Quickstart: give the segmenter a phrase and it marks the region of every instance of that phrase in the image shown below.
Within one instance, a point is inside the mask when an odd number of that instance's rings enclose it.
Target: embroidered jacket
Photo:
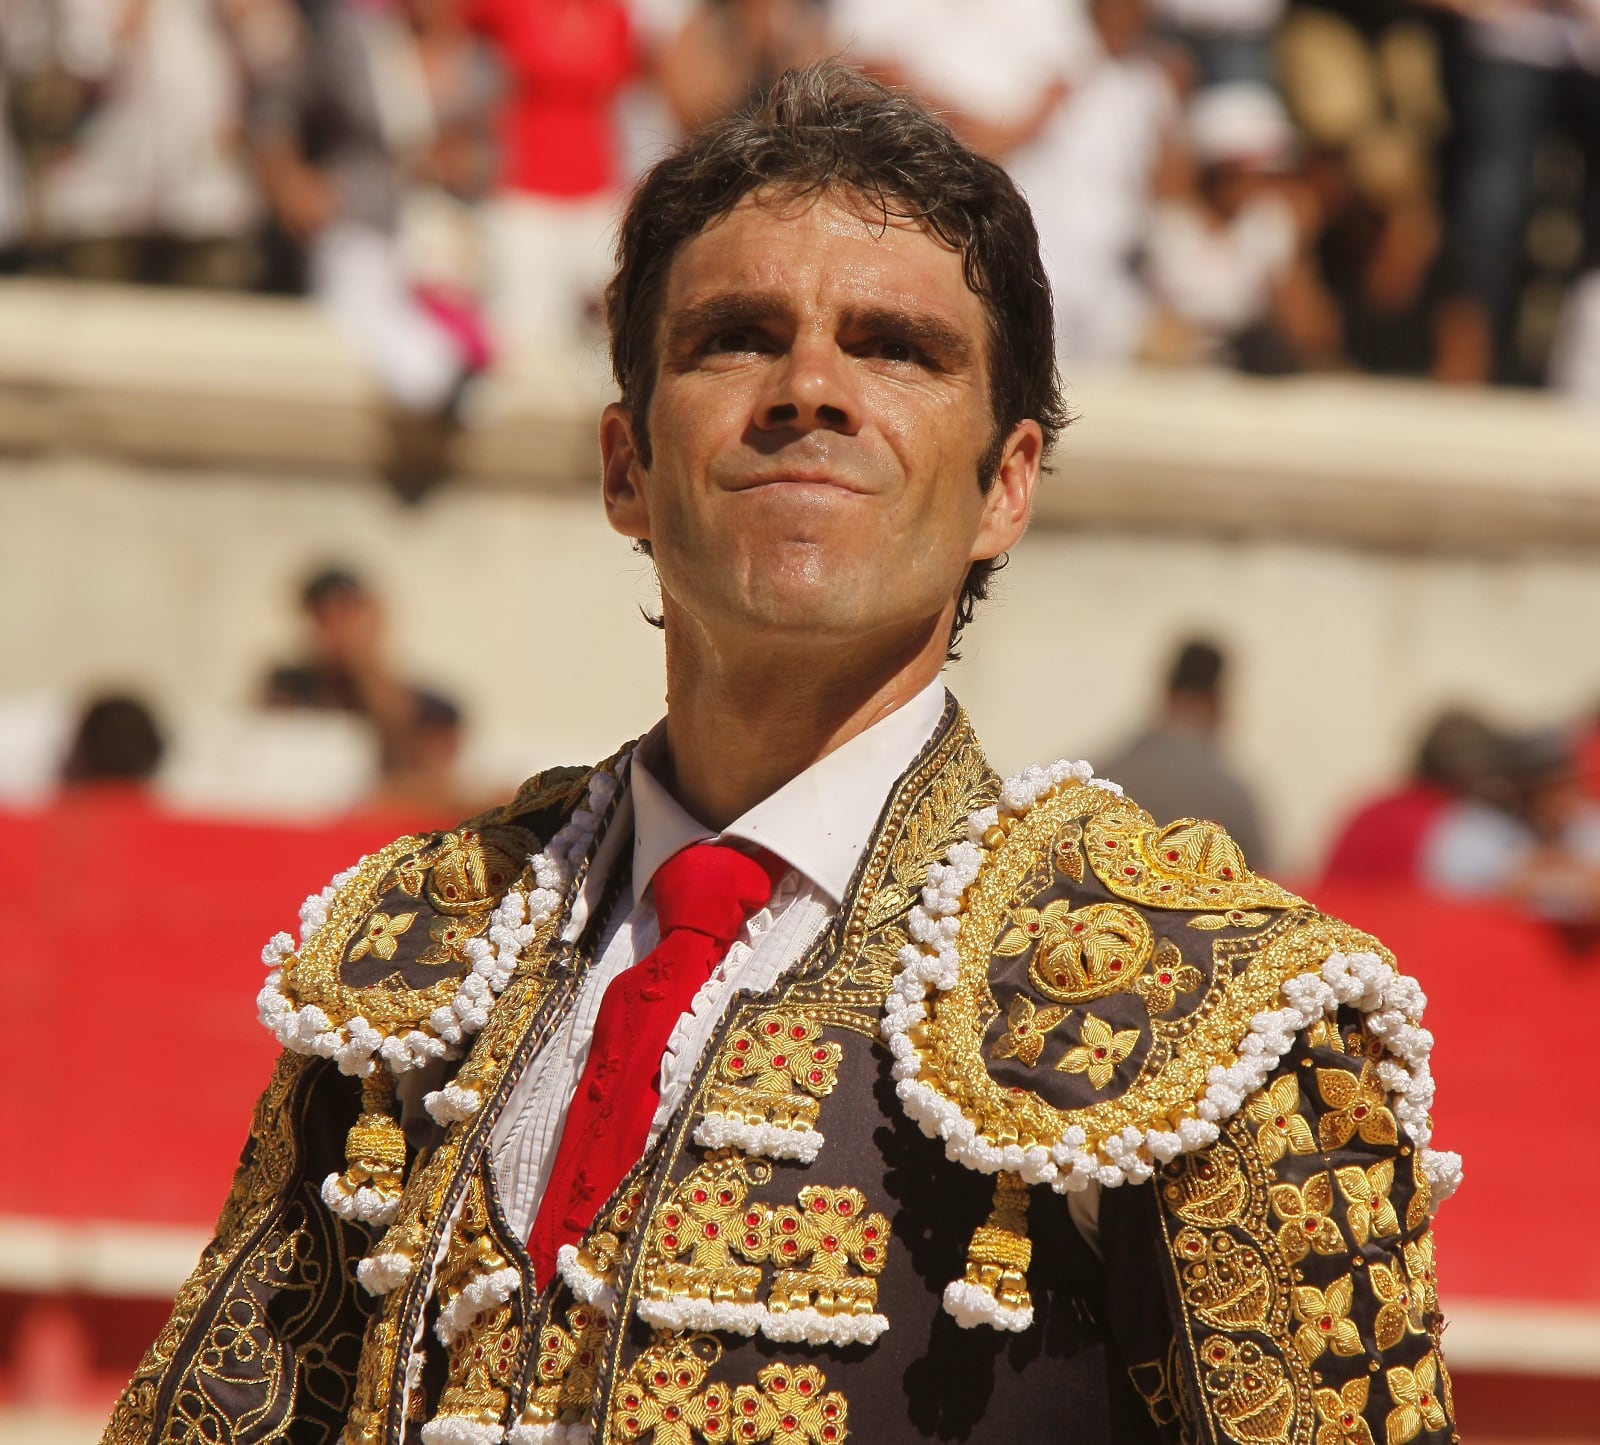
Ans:
[[[768,995],[736,997],[702,1058],[682,1108],[542,1294],[501,1213],[485,1146],[511,1085],[569,1008],[593,948],[563,926],[613,804],[620,761],[534,778],[511,805],[452,833],[397,840],[306,903],[300,937],[272,940],[261,1015],[287,1047],[264,1095],[214,1239],[113,1414],[109,1445],[180,1440],[549,1445],[607,1442],[809,1445],[904,1438],[1388,1445],[1455,1439],[1440,1337],[1429,1210],[1456,1181],[1460,1161],[1429,1148],[1431,1091],[1419,991],[1378,944],[1253,873],[1220,828],[1190,819],[1161,827],[1080,763],[1033,769],[1001,785],[952,702],[937,734],[895,789],[836,921]],[[449,1081],[427,1094],[428,1136],[406,1139],[393,1115],[419,1065],[451,1059]],[[1097,1247],[1072,1222],[1071,1195],[1100,1190]]]

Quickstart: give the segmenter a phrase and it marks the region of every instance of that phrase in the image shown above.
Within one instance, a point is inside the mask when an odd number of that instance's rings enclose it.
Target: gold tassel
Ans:
[[[968,1247],[965,1277],[946,1288],[945,1307],[962,1325],[986,1324],[1006,1330],[1025,1330],[1032,1324],[1033,1304],[1025,1280],[1033,1249],[1025,1228],[1030,1191],[1018,1174],[1000,1172],[996,1177],[993,1206],[985,1224],[977,1228]]]
[[[378,1063],[362,1082],[362,1112],[346,1136],[346,1170],[323,1191],[330,1204],[335,1204],[330,1192],[348,1201],[348,1216],[386,1224],[397,1207],[401,1196],[406,1155],[405,1138],[398,1120],[393,1116],[394,1080],[388,1070]]]

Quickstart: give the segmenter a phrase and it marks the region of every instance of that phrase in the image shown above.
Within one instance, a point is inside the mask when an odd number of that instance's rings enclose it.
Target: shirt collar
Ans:
[[[705,839],[744,841],[768,849],[819,887],[838,905],[843,901],[858,860],[872,834],[889,792],[936,730],[944,708],[944,687],[937,679],[909,701],[809,767],[716,835],[682,808],[650,770],[642,755],[656,755],[665,740],[665,722],[659,723],[635,750],[629,765],[634,818],[633,894],[640,899],[660,865],[683,848]]]

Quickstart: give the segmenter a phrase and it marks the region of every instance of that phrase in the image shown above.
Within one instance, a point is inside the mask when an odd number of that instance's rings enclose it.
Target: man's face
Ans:
[[[640,465],[627,412],[613,406],[602,427],[607,513],[619,532],[651,542],[669,627],[691,625],[712,638],[838,642],[947,625],[970,562],[999,554],[1021,535],[1043,445],[1037,423],[1023,422],[1004,444],[998,482],[985,494],[977,470],[992,437],[986,312],[966,283],[960,255],[914,225],[866,220],[845,196],[750,198],[683,246],[668,274],[657,342],[658,371],[648,414],[651,466]]]

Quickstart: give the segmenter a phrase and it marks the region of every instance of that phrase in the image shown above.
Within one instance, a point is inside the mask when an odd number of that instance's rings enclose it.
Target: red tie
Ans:
[[[685,848],[658,867],[652,885],[660,935],[657,947],[609,984],[598,1011],[590,1053],[570,1106],[528,1247],[540,1290],[553,1278],[559,1247],[579,1240],[629,1169],[642,1157],[658,1102],[661,1059],[673,1028],[739,934],[749,915],[766,904],[785,866],[769,853],[757,858],[725,845],[703,842]]]

